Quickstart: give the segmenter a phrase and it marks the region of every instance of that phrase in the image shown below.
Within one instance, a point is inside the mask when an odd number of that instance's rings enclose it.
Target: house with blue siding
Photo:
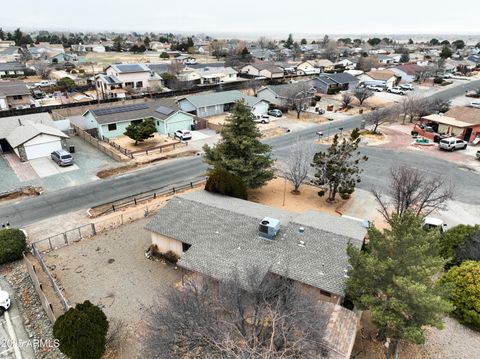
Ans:
[[[164,100],[139,104],[102,108],[88,111],[83,114],[84,128],[93,135],[100,139],[105,138],[112,138],[122,136],[127,128],[130,124],[140,124],[146,119],[153,119],[158,133],[165,135],[171,135],[178,130],[191,130],[195,122],[195,116],[180,110],[174,100]]]

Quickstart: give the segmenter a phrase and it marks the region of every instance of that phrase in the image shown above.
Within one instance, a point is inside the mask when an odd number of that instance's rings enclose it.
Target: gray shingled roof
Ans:
[[[16,82],[0,82],[0,97],[19,95],[31,95],[30,91],[26,85],[27,84]]]
[[[16,128],[22,124],[26,123],[28,121],[35,123],[39,123],[50,126],[54,126],[50,113],[38,113],[36,114],[31,114],[27,115],[6,117],[0,118],[0,139],[6,138]]]
[[[24,71],[27,69],[25,65],[21,63],[15,62],[9,62],[5,63],[0,63],[0,71]]]
[[[278,97],[287,98],[292,96],[300,92],[307,91],[305,90],[315,92],[313,86],[307,82],[299,82],[297,83],[286,84],[276,85],[271,85],[266,87],[276,94]]]
[[[148,230],[192,245],[182,256],[178,263],[182,267],[219,279],[227,279],[236,271],[242,278],[253,265],[265,274],[269,272],[280,274],[303,283],[337,294],[343,295],[344,291],[345,271],[348,264],[346,249],[349,242],[360,249],[366,232],[360,222],[315,211],[300,214],[277,209],[247,201],[212,194],[205,191],[197,191],[173,198],[146,226]],[[260,239],[258,229],[259,222],[265,217],[272,217],[281,221],[281,229],[273,241]],[[303,234],[299,232],[299,227],[306,228]],[[299,245],[302,240],[305,246]]]
[[[103,124],[116,123],[151,117],[158,119],[163,120],[171,116],[175,112],[179,111],[178,106],[173,99],[164,99],[154,102],[147,102],[142,105],[146,108],[129,111],[120,112],[102,115],[100,115],[94,110],[89,111],[95,118],[99,124]],[[113,106],[108,108],[121,108],[126,106]],[[170,113],[166,114],[165,108],[171,109]],[[158,108],[162,108],[162,111],[157,111]]]
[[[247,96],[236,90],[231,91],[227,91],[210,93],[198,95],[194,95],[185,97],[185,99],[191,103],[196,108],[233,103],[242,99],[246,102],[248,106],[252,107],[257,103],[261,101],[261,99],[251,96]]]
[[[69,138],[64,133],[55,127],[47,125],[40,123],[36,123],[29,121],[17,127],[7,136],[7,140],[12,147],[15,148],[19,146],[41,134],[45,134],[57,137],[64,138]]]

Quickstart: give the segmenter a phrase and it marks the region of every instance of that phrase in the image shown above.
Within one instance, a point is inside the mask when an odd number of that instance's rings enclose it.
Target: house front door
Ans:
[[[469,142],[472,132],[472,128],[466,128],[464,133],[464,137],[463,140]]]

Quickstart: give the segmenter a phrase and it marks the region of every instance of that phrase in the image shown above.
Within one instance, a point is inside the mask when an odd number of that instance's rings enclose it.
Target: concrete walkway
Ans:
[[[34,351],[32,347],[32,343],[29,338],[24,326],[23,320],[18,305],[16,295],[8,282],[2,276],[0,279],[0,289],[6,291],[10,294],[11,306],[0,318],[0,357],[16,359],[34,359],[35,357]]]

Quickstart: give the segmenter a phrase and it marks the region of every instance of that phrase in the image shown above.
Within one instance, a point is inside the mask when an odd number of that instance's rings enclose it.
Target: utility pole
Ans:
[[[92,69],[94,81],[96,92],[97,103],[99,103],[100,100],[99,97],[98,87],[97,84],[95,70],[93,62],[92,64]]]

